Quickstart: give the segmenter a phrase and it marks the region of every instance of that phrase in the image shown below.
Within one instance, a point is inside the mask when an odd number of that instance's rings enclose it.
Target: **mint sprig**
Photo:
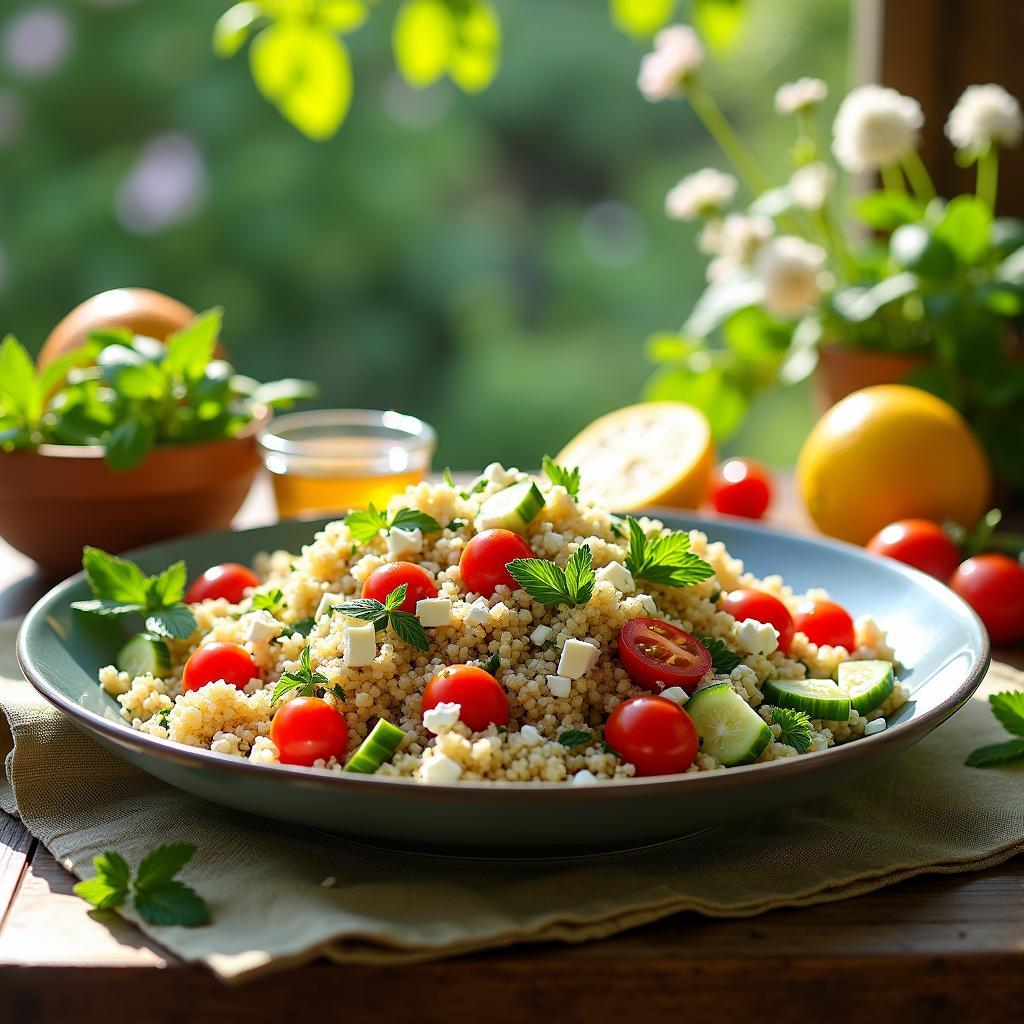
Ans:
[[[569,559],[564,571],[553,562],[539,558],[529,558],[515,559],[507,564],[506,568],[522,589],[541,604],[564,604],[572,606],[587,604],[592,597],[596,578],[592,565],[592,553],[588,545],[584,544],[579,547]]]
[[[649,583],[675,587],[683,587],[698,583],[715,575],[711,565],[691,552],[689,534],[684,531],[674,531],[650,539],[634,517],[626,516],[630,537],[630,547],[624,563],[635,579],[643,580]]]
[[[146,922],[156,925],[202,926],[210,922],[209,910],[203,898],[191,888],[174,877],[194,857],[196,846],[185,843],[175,843],[158,847],[145,856],[138,866],[135,879],[132,884],[130,867],[123,857],[112,850],[93,858],[94,876],[75,885],[73,891],[99,910],[109,910],[121,905],[132,893],[135,909]]]
[[[274,588],[268,591],[254,593],[252,597],[252,610],[265,610],[276,618],[287,605],[283,598],[283,591],[279,588]]]
[[[341,604],[332,606],[332,612],[339,612],[347,616],[371,623],[378,632],[390,628],[394,634],[406,644],[423,651],[429,651],[429,639],[422,625],[416,616],[404,611],[400,607],[407,595],[407,584],[402,584],[388,595],[385,603],[372,599],[362,598]]]
[[[371,501],[367,509],[351,512],[343,520],[353,537],[360,543],[365,543],[377,536],[380,531],[387,531],[393,528],[411,529],[418,528],[425,533],[441,531],[442,527],[434,518],[425,513],[415,509],[405,508],[398,511],[393,518],[388,519],[386,512],[378,509]]]
[[[561,733],[558,737],[558,742],[562,745],[571,750],[592,742],[594,737],[592,732],[581,730],[568,730]]]
[[[557,465],[549,456],[545,455],[542,460],[542,469],[554,485],[564,487],[573,501],[578,501],[581,480],[581,476],[579,467],[568,468]]]
[[[802,711],[785,708],[772,708],[772,721],[782,729],[777,742],[793,747],[800,754],[806,753],[810,745],[811,739],[811,722],[809,716]]]
[[[340,687],[332,687],[327,678],[312,667],[310,650],[308,646],[300,652],[300,669],[283,673],[278,680],[272,695],[272,705],[290,693],[293,697],[304,696],[314,696],[317,688],[331,692],[342,701],[348,698]]]
[[[196,629],[196,620],[190,609],[182,601],[187,580],[187,569],[184,562],[179,561],[157,575],[147,577],[137,564],[88,545],[83,552],[83,566],[87,582],[94,596],[93,600],[73,602],[72,608],[86,613],[106,617],[140,614],[145,617],[147,631],[161,637],[183,639],[192,635]]]
[[[741,664],[742,658],[735,652],[720,638],[696,634],[696,638],[707,648],[712,657],[714,671],[718,674],[728,674]]]
[[[990,695],[989,700],[993,713],[997,719],[1014,738],[1003,742],[978,748],[967,757],[965,765],[975,767],[990,767],[1024,761],[1024,691],[1004,691]]]

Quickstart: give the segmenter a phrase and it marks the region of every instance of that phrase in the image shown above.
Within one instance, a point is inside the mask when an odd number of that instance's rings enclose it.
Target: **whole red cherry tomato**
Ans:
[[[960,564],[960,551],[938,523],[922,519],[905,519],[890,524],[873,536],[866,546],[867,550],[875,554],[895,559],[947,582]]]
[[[413,563],[400,561],[382,565],[373,571],[363,584],[362,597],[376,600],[384,604],[388,596],[404,583],[407,587],[406,596],[399,607],[402,611],[415,614],[417,601],[437,597],[438,590],[430,574],[421,567]]]
[[[223,563],[209,568],[192,583],[185,596],[185,601],[190,604],[212,599],[223,598],[234,604],[240,603],[247,591],[259,585],[260,580],[249,568],[238,563]]]
[[[618,641],[620,661],[635,683],[645,689],[657,690],[678,685],[691,692],[712,667],[712,658],[707,648],[697,639],[677,626],[663,620],[645,617],[638,617],[627,622],[620,631]]]
[[[496,679],[482,668],[472,665],[464,664],[446,667],[432,678],[425,688],[422,699],[422,710],[427,711],[442,703],[456,703],[460,705],[460,720],[474,732],[486,729],[490,724],[507,725],[510,717],[507,695]]]
[[[194,691],[214,681],[224,681],[241,689],[260,674],[256,663],[245,648],[233,643],[223,642],[212,642],[198,647],[189,658],[183,670],[182,687],[184,691]]]
[[[713,471],[710,486],[710,495],[713,506],[719,513],[756,519],[762,518],[769,506],[772,498],[771,473],[761,464],[753,460],[742,458],[733,458],[724,462]]]
[[[269,738],[277,746],[280,763],[311,767],[319,758],[327,762],[332,756],[341,761],[347,749],[348,731],[345,719],[339,711],[326,701],[314,696],[300,696],[288,701],[276,713],[271,722]]]
[[[994,644],[1012,644],[1024,639],[1024,568],[1010,556],[999,553],[988,553],[969,558],[955,572],[950,582],[951,587],[972,606],[982,620]]]
[[[848,612],[838,604],[828,600],[818,599],[803,601],[798,607],[794,622],[796,631],[801,632],[812,642],[819,646],[841,646],[852,652],[856,646],[854,624]]]
[[[635,765],[637,776],[651,776],[684,772],[693,762],[698,750],[699,739],[694,723],[681,707],[669,699],[654,694],[634,696],[620,704],[613,710],[606,723],[604,731],[605,742],[627,762]]]
[[[761,623],[771,624],[779,633],[779,648],[784,652],[788,652],[794,633],[794,621],[785,604],[777,597],[761,591],[750,589],[739,589],[724,594],[720,603],[720,608],[729,613],[739,622],[749,618]]]
[[[473,537],[464,548],[460,561],[460,572],[464,586],[468,591],[491,597],[499,585],[507,585],[511,591],[519,590],[519,585],[506,568],[507,564],[515,559],[535,557],[533,551],[523,537],[510,531],[501,529],[490,529],[482,532]]]

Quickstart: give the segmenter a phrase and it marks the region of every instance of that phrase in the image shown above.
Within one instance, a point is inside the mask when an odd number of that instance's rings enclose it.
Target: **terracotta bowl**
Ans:
[[[905,354],[859,349],[839,344],[823,344],[819,351],[819,361],[815,379],[816,398],[819,410],[823,412],[853,392],[874,385],[902,382],[910,373],[927,365],[929,361],[927,357],[919,354]]]
[[[101,447],[44,445],[35,452],[0,453],[0,537],[37,562],[48,575],[63,576],[80,568],[82,548],[86,543],[114,552],[189,534],[226,528],[240,507],[261,464],[255,433],[270,420],[269,411],[254,419],[238,437],[198,444],[158,447],[133,470],[114,472],[106,465]]]

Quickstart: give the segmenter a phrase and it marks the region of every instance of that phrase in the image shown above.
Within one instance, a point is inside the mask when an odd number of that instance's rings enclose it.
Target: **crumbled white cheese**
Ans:
[[[362,625],[345,625],[343,632],[344,654],[344,663],[346,667],[364,667],[373,663],[377,652],[375,630],[372,623],[368,622]]]
[[[634,579],[630,571],[623,565],[617,561],[613,561],[608,565],[596,571],[597,580],[611,583],[621,593],[633,593],[635,589]]]
[[[537,626],[530,636],[532,643],[538,646],[542,646],[548,640],[552,633],[552,627],[542,624]]]
[[[434,753],[433,756],[425,757],[419,771],[421,781],[433,784],[440,784],[453,783],[461,777],[463,769],[457,762],[443,754]]]
[[[277,637],[283,629],[268,611],[262,609],[245,615],[243,619],[245,626],[244,641],[256,644],[265,644]]]
[[[673,701],[681,707],[686,704],[689,699],[689,694],[682,687],[674,686],[665,689],[661,691],[661,696]]]
[[[529,746],[535,746],[544,742],[543,736],[539,732],[533,725],[525,724],[520,728],[520,736],[524,742]]]
[[[573,680],[580,678],[588,672],[597,664],[600,654],[598,647],[589,641],[582,641],[571,638],[566,640],[563,646],[558,666],[558,675]]]
[[[449,731],[458,721],[461,713],[461,704],[453,702],[440,702],[434,708],[424,711],[422,717],[424,726],[427,730],[436,735]]]
[[[424,628],[435,628],[449,625],[451,620],[452,606],[451,600],[444,598],[428,598],[417,601],[415,614]]]
[[[748,653],[754,655],[767,655],[775,651],[778,647],[779,632],[769,623],[762,623],[750,618],[734,624],[733,631],[737,644]]]
[[[486,624],[489,620],[490,614],[489,606],[484,598],[480,598],[471,605],[464,621],[467,626],[473,626]]]
[[[518,481],[519,477],[519,471],[514,466],[506,470],[500,463],[494,462],[485,467],[482,476],[490,483],[495,483],[503,487],[510,486]]]
[[[550,693],[557,698],[566,698],[570,696],[572,688],[572,680],[561,675],[547,675],[546,678],[548,688]]]
[[[345,595],[334,593],[324,593],[321,597],[314,616],[315,619],[319,619],[329,614],[330,606],[345,603],[348,599]]]
[[[583,768],[572,777],[571,783],[575,785],[590,785],[597,782],[597,777],[587,769]]]
[[[868,722],[864,730],[864,736],[870,736],[885,731],[886,727],[886,721],[882,717]]]
[[[657,606],[652,596],[648,594],[642,594],[639,598],[639,602],[646,612],[651,616],[656,616],[658,612]]]
[[[422,551],[423,534],[421,529],[417,528],[406,530],[399,527],[393,527],[388,534],[388,555],[393,559],[409,554],[418,553]]]
[[[543,545],[546,551],[552,555],[556,555],[561,552],[564,544],[564,536],[557,532],[550,532],[544,536]]]

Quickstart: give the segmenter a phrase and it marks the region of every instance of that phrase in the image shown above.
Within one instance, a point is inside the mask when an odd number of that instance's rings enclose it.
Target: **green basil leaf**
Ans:
[[[42,414],[43,392],[33,362],[24,346],[12,335],[8,335],[0,345],[0,407],[29,423],[36,423]]]
[[[222,311],[217,307],[199,315],[185,327],[166,338],[166,352],[162,366],[168,376],[189,382],[199,380],[213,357],[222,324]]]
[[[151,421],[134,415],[127,418],[111,431],[106,443],[106,461],[112,470],[128,470],[140,463],[151,450],[155,441],[155,429]]]
[[[135,400],[157,400],[163,396],[167,387],[167,379],[159,366],[149,361],[134,365],[126,365],[119,369],[113,381],[113,385],[121,398]]]

